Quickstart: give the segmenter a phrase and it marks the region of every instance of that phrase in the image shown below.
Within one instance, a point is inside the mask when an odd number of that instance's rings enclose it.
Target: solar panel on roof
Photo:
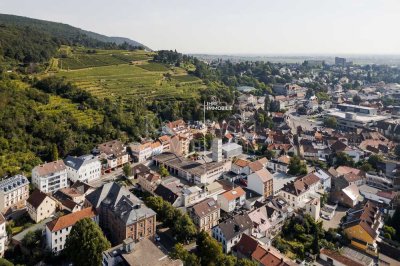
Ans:
[[[215,201],[209,201],[208,204],[210,207],[214,206],[215,205]]]

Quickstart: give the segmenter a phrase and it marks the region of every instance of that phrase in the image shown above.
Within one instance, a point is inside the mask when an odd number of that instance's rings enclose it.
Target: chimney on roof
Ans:
[[[234,226],[234,230],[235,232],[239,232],[240,230],[240,228],[238,224],[235,224]]]
[[[131,253],[134,249],[134,240],[130,237],[124,240],[123,241],[123,250],[127,253]]]

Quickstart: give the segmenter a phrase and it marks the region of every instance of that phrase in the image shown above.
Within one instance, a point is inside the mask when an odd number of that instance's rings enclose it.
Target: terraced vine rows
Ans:
[[[89,128],[103,121],[103,116],[95,111],[93,110],[79,110],[78,105],[71,102],[70,100],[62,98],[58,96],[50,96],[50,100],[49,104],[40,106],[37,109],[38,112],[41,112],[47,115],[64,112],[68,112],[81,126],[85,126]]]

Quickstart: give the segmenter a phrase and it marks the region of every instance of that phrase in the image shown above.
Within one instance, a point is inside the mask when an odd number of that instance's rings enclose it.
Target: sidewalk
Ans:
[[[35,231],[41,229],[41,230],[45,230],[45,224],[52,220],[56,218],[55,217],[51,218],[52,217],[49,217],[39,223],[35,224],[32,226],[24,230],[16,235],[12,237],[12,242],[16,244],[22,242],[22,240],[26,234],[30,231]]]

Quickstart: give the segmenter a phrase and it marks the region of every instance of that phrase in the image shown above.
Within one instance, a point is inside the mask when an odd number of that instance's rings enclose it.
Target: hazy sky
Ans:
[[[241,0],[97,0],[0,0],[0,12],[66,23],[78,27],[107,35],[128,37],[138,41],[154,49],[174,49],[186,53],[222,53],[267,54],[313,54],[318,53],[341,54],[400,54],[400,35],[398,31],[400,27],[400,0]]]

